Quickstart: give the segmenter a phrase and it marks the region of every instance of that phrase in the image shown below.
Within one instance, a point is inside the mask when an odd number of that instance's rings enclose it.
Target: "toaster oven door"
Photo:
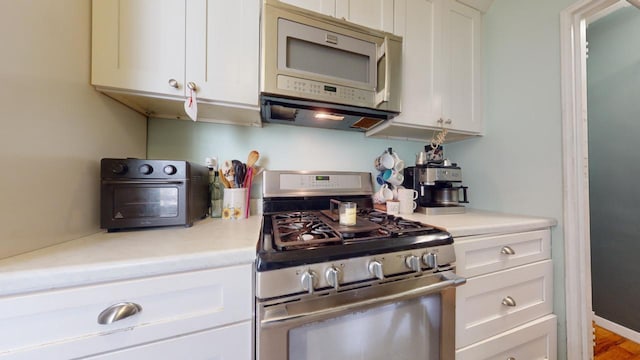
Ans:
[[[103,181],[101,192],[101,227],[111,230],[131,228],[186,224],[186,187],[184,181],[146,181],[125,180],[121,181]]]

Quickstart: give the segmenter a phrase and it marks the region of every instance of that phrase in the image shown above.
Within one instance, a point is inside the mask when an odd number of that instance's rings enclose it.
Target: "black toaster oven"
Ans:
[[[103,158],[101,164],[101,228],[111,231],[150,227],[183,225],[189,227],[196,220],[206,217],[208,213],[209,195],[209,176],[207,167],[185,161],[167,160],[149,160],[130,158],[123,159]]]

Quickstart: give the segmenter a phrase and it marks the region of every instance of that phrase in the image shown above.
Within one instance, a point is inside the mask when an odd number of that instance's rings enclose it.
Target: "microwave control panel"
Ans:
[[[374,92],[350,87],[334,85],[307,79],[303,79],[284,75],[278,75],[277,87],[282,90],[292,91],[299,94],[301,93],[317,99],[335,102],[352,104],[357,103],[363,106],[371,106],[374,102]]]

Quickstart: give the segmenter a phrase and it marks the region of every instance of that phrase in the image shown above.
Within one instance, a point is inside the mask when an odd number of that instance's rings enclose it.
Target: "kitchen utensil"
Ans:
[[[221,167],[218,171],[219,173],[219,177],[221,182],[224,186],[226,188],[230,188],[232,187],[225,176],[224,177],[224,172],[222,168]]]
[[[235,185],[234,187],[242,187],[243,181],[244,183],[244,178],[243,163],[238,160],[233,159],[235,160],[232,160],[232,166],[234,170],[234,177],[233,181]]]
[[[228,160],[224,161],[221,167],[223,171],[223,176],[226,180],[229,188],[233,188],[235,185],[235,170],[233,166],[232,161]]]
[[[246,164],[247,168],[253,167],[259,158],[259,152],[255,150],[253,150],[249,153],[248,158]]]
[[[247,169],[247,173],[245,176],[245,181],[244,186],[247,190],[246,200],[245,207],[245,218],[249,218],[250,208],[250,198],[251,188],[253,177],[253,172],[254,168],[252,167],[248,167]]]

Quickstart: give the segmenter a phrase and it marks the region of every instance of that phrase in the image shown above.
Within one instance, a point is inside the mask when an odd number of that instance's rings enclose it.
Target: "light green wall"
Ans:
[[[452,144],[447,146],[448,156],[463,164],[464,179],[469,187],[470,202],[476,207],[505,212],[544,216],[556,218],[560,224],[552,230],[552,256],[554,264],[554,312],[559,316],[558,337],[558,359],[566,359],[566,340],[564,282],[564,251],[562,217],[562,157],[560,62],[560,12],[572,4],[575,0],[495,0],[483,20],[484,99],[486,135],[480,138]]]
[[[376,172],[373,166],[374,159],[390,146],[409,165],[415,164],[415,153],[423,149],[424,143],[414,142],[366,138],[363,133],[271,124],[264,124],[263,128],[237,126],[182,120],[150,119],[148,127],[148,158],[187,159],[201,164],[207,156],[216,156],[220,159],[238,159],[245,162],[248,154],[253,149],[260,151],[261,157],[257,165],[273,170],[336,170]],[[252,188],[252,197],[259,197],[260,193],[259,185]]]

